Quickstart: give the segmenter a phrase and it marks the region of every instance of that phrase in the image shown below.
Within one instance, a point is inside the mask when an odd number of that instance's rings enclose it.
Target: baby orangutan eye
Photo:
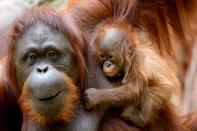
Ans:
[[[100,54],[100,60],[105,60],[106,58],[104,54]]]
[[[108,58],[111,59],[114,57],[111,55],[110,54]]]

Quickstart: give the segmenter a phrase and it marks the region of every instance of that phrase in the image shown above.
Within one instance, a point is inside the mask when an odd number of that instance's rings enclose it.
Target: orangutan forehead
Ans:
[[[21,38],[23,38],[32,39],[30,40],[37,42],[35,43],[39,42],[37,41],[42,42],[48,39],[49,37],[50,39],[50,36],[54,35],[59,36],[63,35],[62,33],[57,31],[46,25],[41,23],[38,23],[36,24],[31,27],[21,35]]]
[[[24,52],[27,50],[31,48],[36,48],[43,49],[47,47],[55,47],[60,50],[68,50],[73,51],[73,50],[66,36],[61,32],[55,31],[48,26],[40,23],[33,26],[28,30],[22,34],[20,38],[17,40],[16,51]]]
[[[100,34],[99,44],[100,48],[109,49],[113,49],[120,45],[121,45],[121,43],[128,39],[126,33],[121,29],[112,27],[110,28],[103,29],[101,36]]]
[[[30,43],[41,44],[47,42],[65,43],[69,43],[66,36],[61,32],[54,29],[51,28],[53,27],[50,27],[44,24],[40,23],[39,23],[37,24],[36,24],[31,27],[21,35],[22,36],[18,38],[17,43],[26,43],[27,45],[28,41]],[[70,46],[69,44],[68,46]],[[24,41],[26,42],[23,42]]]

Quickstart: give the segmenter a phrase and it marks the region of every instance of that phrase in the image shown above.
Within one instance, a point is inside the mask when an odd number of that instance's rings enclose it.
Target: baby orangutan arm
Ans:
[[[102,106],[122,106],[126,104],[124,103],[130,103],[136,99],[137,100],[139,96],[140,92],[139,88],[137,87],[133,89],[132,88],[132,92],[129,90],[131,90],[129,86],[130,83],[127,84],[120,87],[107,89],[99,89],[91,88],[86,90],[84,95],[85,107],[88,109],[94,108],[94,107],[99,105]]]

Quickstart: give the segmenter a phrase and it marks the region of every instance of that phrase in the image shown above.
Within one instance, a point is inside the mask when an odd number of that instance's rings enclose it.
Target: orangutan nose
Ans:
[[[109,61],[106,61],[105,64],[106,67],[109,67],[113,64]]]
[[[49,67],[46,65],[42,65],[38,67],[37,68],[37,72],[40,73],[46,73],[47,72]]]

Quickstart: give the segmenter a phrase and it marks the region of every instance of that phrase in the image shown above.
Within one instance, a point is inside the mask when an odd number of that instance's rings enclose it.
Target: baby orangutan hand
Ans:
[[[85,106],[86,109],[91,109],[97,106],[98,102],[98,100],[100,97],[100,95],[99,90],[98,90],[94,88],[90,88],[90,89],[85,90],[84,95],[84,99],[83,97]]]

